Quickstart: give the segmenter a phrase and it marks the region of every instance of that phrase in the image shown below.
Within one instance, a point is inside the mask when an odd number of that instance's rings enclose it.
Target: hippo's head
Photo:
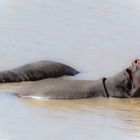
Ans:
[[[132,67],[130,69],[126,69],[126,72],[125,73],[130,81],[131,81],[132,87],[132,92],[130,96],[133,97],[131,96],[135,96],[136,93],[138,97],[139,96],[140,98],[140,59],[137,59],[132,62]]]

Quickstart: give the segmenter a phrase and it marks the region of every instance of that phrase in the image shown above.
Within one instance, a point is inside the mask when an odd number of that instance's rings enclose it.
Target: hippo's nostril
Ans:
[[[136,63],[139,61],[137,60],[133,61]]]

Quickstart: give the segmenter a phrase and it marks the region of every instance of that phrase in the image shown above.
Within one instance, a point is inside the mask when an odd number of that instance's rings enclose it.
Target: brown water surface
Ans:
[[[86,139],[90,140],[97,139],[104,139],[115,140],[122,139],[135,140],[140,139],[140,99],[127,99],[99,98],[79,100],[41,100],[25,99],[21,99],[9,94],[1,93],[0,98],[0,108],[1,112],[0,119],[1,122],[0,127],[0,135],[1,139],[11,139],[15,140],[22,139],[32,139],[36,140],[41,139],[46,139],[61,140],[65,139],[72,140],[70,139],[78,140],[76,139],[82,140]]]

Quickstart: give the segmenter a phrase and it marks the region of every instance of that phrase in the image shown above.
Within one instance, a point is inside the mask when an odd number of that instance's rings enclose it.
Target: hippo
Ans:
[[[44,60],[45,61],[40,61],[24,65],[20,67],[6,71],[4,71],[0,72],[0,83],[13,82],[30,81],[35,81],[47,78],[51,78],[58,77],[65,75],[73,76],[79,73],[77,70],[67,65],[57,62],[50,61]]]
[[[84,98],[103,97],[107,97],[126,98],[135,97],[135,93],[140,96],[137,92],[139,91],[140,85],[140,60],[135,60],[132,64],[132,66],[118,73],[113,76],[108,78],[104,77],[98,80],[78,80],[64,79],[56,78],[46,79],[34,82],[35,83],[29,83],[29,85],[25,87],[23,87],[18,90],[17,90],[16,94],[18,97],[31,98],[59,99],[79,99]]]

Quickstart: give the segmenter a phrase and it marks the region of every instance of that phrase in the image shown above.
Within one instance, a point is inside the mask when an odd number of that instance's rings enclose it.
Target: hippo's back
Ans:
[[[34,98],[38,97],[40,98],[57,99],[74,99],[85,98],[89,98],[93,90],[92,91],[93,85],[92,87],[93,82],[89,81],[81,80],[68,80],[57,78],[50,78],[52,79],[47,79],[39,81],[32,83],[28,83],[30,84],[25,87],[23,87],[17,91],[17,95],[20,97]]]
[[[27,64],[23,66],[13,69],[5,71],[0,72],[0,83],[12,82],[29,81],[33,81],[40,80],[48,78],[54,78],[59,77],[64,75],[68,75],[72,76],[78,74],[79,72],[75,69],[67,65],[61,63],[50,61],[40,61],[38,62]]]

